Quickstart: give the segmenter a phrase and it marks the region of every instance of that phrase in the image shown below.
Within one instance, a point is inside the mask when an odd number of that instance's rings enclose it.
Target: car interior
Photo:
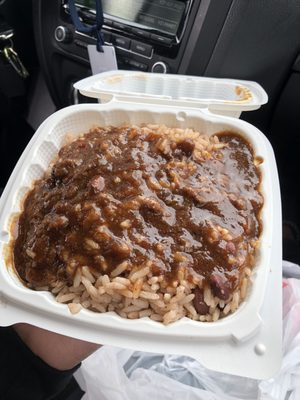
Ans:
[[[104,19],[102,30],[104,42],[115,47],[119,69],[210,77],[244,79],[258,82],[269,95],[269,102],[256,111],[242,113],[241,117],[261,130],[272,144],[276,158],[280,180],[283,218],[283,258],[300,264],[300,239],[299,235],[300,219],[300,193],[298,189],[300,134],[300,2],[296,0],[140,0],[102,0]],[[73,104],[97,101],[80,95],[72,86],[75,82],[92,74],[88,56],[87,45],[97,43],[92,35],[77,31],[72,21],[67,0],[44,1],[40,0],[0,0],[0,163],[1,167],[0,186],[3,189],[18,159],[40,123],[49,115],[57,110]],[[80,19],[87,27],[95,24],[95,0],[75,0]]]

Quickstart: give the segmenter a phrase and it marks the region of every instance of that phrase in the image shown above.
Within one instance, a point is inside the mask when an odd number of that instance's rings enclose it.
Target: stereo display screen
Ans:
[[[185,3],[177,0],[102,0],[103,12],[108,15],[146,26],[169,34],[176,35],[180,23],[185,9]],[[76,3],[79,5],[95,10],[95,0],[77,0]]]

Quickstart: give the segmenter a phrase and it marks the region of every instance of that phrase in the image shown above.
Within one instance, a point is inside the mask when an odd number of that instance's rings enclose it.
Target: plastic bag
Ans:
[[[78,380],[86,394],[82,399],[87,400],[140,400],[236,400],[300,400],[300,281],[296,279],[288,279],[283,281],[283,323],[284,327],[283,338],[283,359],[282,368],[274,378],[265,381],[261,381],[219,373],[206,369],[198,362],[188,357],[154,354],[138,352],[105,346],[82,363],[82,367],[77,374]]]
[[[148,353],[136,352],[105,346],[83,363],[81,370],[86,384],[82,389],[87,391],[82,400],[131,400],[135,399],[154,400],[235,400],[241,397],[236,397],[240,393],[233,378],[238,378],[240,390],[248,390],[245,399],[254,399],[249,394],[257,395],[257,381],[217,373],[207,370],[199,363],[191,358],[166,355],[160,356]],[[130,368],[126,370],[126,365],[132,361]],[[233,391],[235,396],[226,393]],[[233,390],[228,390],[231,385]]]
[[[288,279],[283,281],[283,352],[284,356],[281,370],[279,372],[274,378],[266,381],[262,381],[259,385],[261,400],[299,400],[300,398],[300,280],[296,279]]]

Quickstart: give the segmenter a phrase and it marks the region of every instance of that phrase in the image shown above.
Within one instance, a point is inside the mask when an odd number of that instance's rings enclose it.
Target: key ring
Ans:
[[[12,47],[13,46],[8,47],[7,45],[2,51],[5,57],[10,64],[21,77],[25,79],[29,76],[29,74],[27,70],[21,61],[18,55]]]
[[[9,40],[14,36],[14,32],[10,32],[8,33],[4,33],[0,34],[0,41],[4,41]]]

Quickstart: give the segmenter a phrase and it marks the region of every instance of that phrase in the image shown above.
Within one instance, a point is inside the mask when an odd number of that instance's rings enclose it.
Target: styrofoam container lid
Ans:
[[[211,111],[234,116],[238,116],[243,111],[248,111],[257,109],[268,101],[268,96],[262,87],[256,82],[241,80],[209,78],[194,76],[188,76],[168,74],[158,74],[118,70],[116,71],[110,71],[92,76],[75,83],[74,87],[86,96],[100,99],[102,103],[114,99],[118,101],[158,104],[162,105],[181,106],[195,108],[207,108]]]
[[[218,371],[260,379],[270,378],[279,368],[281,360],[281,333],[282,329],[281,304],[281,210],[279,185],[275,159],[270,143],[260,131],[248,123],[239,119],[212,114],[206,110],[177,106],[160,106],[131,101],[122,102],[112,101],[105,104],[84,104],[68,107],[55,113],[42,124],[29,143],[14,170],[0,200],[0,325],[5,326],[20,322],[26,322],[62,334],[92,342],[130,348],[144,351],[187,355],[198,359],[204,366]],[[262,193],[265,199],[262,213],[263,233],[262,231],[260,256],[251,279],[252,284],[246,299],[234,314],[214,322],[206,323],[184,318],[167,326],[149,319],[127,320],[112,312],[104,313],[96,313],[85,309],[75,315],[70,314],[67,305],[57,303],[51,293],[44,291],[34,291],[24,286],[17,277],[12,266],[12,261],[8,257],[8,246],[12,236],[11,229],[12,221],[22,209],[24,196],[30,189],[35,180],[41,178],[63,144],[67,134],[80,135],[97,126],[133,124],[138,125],[143,123],[160,124],[182,128],[191,128],[211,135],[224,130],[230,130],[240,134],[252,144],[256,155],[261,157],[265,161],[261,164],[262,178]]]

